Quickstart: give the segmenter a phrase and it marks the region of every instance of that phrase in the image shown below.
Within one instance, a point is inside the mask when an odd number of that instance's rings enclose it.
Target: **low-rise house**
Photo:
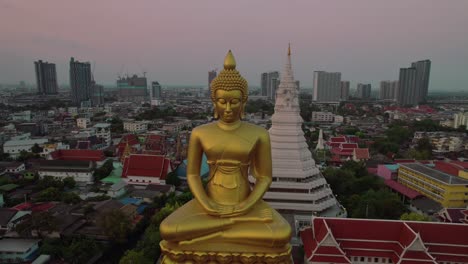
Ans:
[[[131,154],[125,159],[122,174],[122,178],[129,184],[137,185],[160,184],[165,184],[165,180],[167,175],[171,170],[170,165],[170,160],[163,156],[157,155]]]
[[[147,131],[148,129],[148,122],[144,121],[125,121],[127,122],[123,122],[124,130],[128,132],[135,133],[142,133]]]
[[[0,239],[0,262],[5,263],[29,263],[33,261],[37,256],[39,248],[39,242],[42,240],[36,239],[9,238]]]
[[[11,140],[4,143],[3,148],[4,153],[8,153],[13,158],[15,158],[19,156],[22,151],[31,152],[32,152],[32,148],[36,143],[40,146],[42,146],[46,143],[47,143],[48,139],[44,139],[43,138],[39,139],[33,139],[15,140]]]
[[[73,177],[76,182],[93,183],[93,174],[95,167],[95,163],[91,161],[53,160],[40,160],[39,163],[39,167],[38,171],[39,177],[50,176],[60,178]]]
[[[107,195],[113,198],[117,198],[123,196],[126,192],[127,183],[124,181],[120,181],[116,183],[112,185],[111,185],[107,192]]]
[[[5,169],[5,173],[19,173],[25,170],[26,169],[25,164],[26,163],[20,162],[0,162],[0,167],[2,167]]]
[[[13,209],[5,208],[0,208],[0,236],[1,236],[10,231],[12,227],[12,224],[11,224],[14,217],[17,213],[17,211]]]
[[[84,161],[95,162],[97,167],[99,167],[103,165],[107,159],[107,158],[102,150],[75,149],[69,150],[58,150],[51,153],[48,158],[50,160],[76,161]]]

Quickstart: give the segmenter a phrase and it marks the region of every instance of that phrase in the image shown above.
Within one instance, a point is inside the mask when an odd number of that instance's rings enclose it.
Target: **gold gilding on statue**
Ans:
[[[262,200],[272,181],[272,163],[269,133],[261,127],[248,123],[242,122],[241,118],[247,98],[248,90],[246,81],[235,68],[236,62],[230,50],[225,58],[224,69],[211,83],[211,98],[219,120],[193,129],[189,143],[187,163],[187,180],[194,199],[176,210],[161,223],[160,232],[162,237],[161,248],[164,255],[163,263],[265,263],[290,263],[290,245],[291,227],[278,213]],[[207,156],[210,170],[206,187],[203,187],[200,171],[203,153]],[[248,178],[249,171],[256,180],[255,185],[251,188]]]

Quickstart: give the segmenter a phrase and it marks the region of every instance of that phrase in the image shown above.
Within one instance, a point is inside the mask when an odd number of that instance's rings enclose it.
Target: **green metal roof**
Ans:
[[[101,182],[106,183],[110,183],[114,184],[119,182],[122,180],[121,177],[123,168],[121,163],[119,162],[113,162],[113,166],[114,168],[108,177],[102,179]]]
[[[19,185],[13,184],[6,184],[1,186],[0,187],[0,191],[8,192],[9,191],[13,190],[19,187]]]

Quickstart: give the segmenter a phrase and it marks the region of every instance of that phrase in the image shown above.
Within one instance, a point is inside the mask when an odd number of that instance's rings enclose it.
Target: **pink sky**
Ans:
[[[295,76],[303,87],[312,87],[312,74],[314,70],[341,71],[343,80],[351,80],[354,85],[358,82],[370,82],[376,90],[379,80],[398,79],[399,67],[409,67],[413,60],[432,59],[430,90],[468,90],[468,1],[462,0],[439,1],[425,0],[405,0],[379,1],[373,0],[331,1],[293,0],[285,1],[251,0],[222,1],[216,0],[179,1],[139,0],[88,0],[72,1],[52,0],[0,0],[0,83],[35,82],[33,61],[40,59],[56,63],[59,83],[68,83],[68,63],[71,56],[81,61],[96,62],[95,78],[99,83],[113,84],[119,72],[140,73],[146,71],[150,81],[157,80],[164,85],[179,84],[205,85],[207,81],[207,71],[222,67],[223,58],[228,49],[232,49],[238,63],[238,68],[252,86],[259,86],[261,72],[283,69],[288,41],[292,43]]]

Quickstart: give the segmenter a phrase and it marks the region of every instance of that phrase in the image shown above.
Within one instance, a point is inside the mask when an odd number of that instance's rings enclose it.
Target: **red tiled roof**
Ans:
[[[358,148],[358,144],[354,143],[341,143],[340,148],[343,149],[351,149]]]
[[[343,136],[339,136],[341,137],[332,137],[328,140],[331,142],[341,142],[339,143],[343,142],[343,143],[347,142],[345,137]]]
[[[51,153],[50,154],[53,160],[72,160],[93,161],[102,161],[106,159],[106,158],[103,151],[101,150],[90,150],[76,149],[73,149],[69,150],[57,150]]]
[[[327,142],[326,144],[331,147],[334,148],[339,148],[341,144],[340,142]]]
[[[17,205],[11,208],[20,211],[25,211],[40,212],[47,211],[52,208],[55,207],[55,204],[50,202],[42,203],[36,203],[34,204],[29,202],[25,202]]]
[[[352,156],[353,154],[353,149],[344,149],[336,148],[332,148],[331,150],[332,154],[344,156]]]
[[[468,169],[468,162],[456,161],[452,161],[449,163],[452,163],[462,167],[464,169]]]
[[[151,177],[165,179],[168,171],[169,167],[170,160],[160,155],[131,154],[130,156],[125,159],[122,175],[123,178],[126,178],[130,176]]]
[[[412,199],[416,198],[417,197],[422,196],[420,193],[410,188],[403,185],[396,181],[392,180],[385,180],[385,185],[397,192],[404,195],[409,198]]]
[[[128,135],[124,135],[120,141],[117,146],[117,153],[120,158],[123,153],[127,144],[127,142],[129,146],[133,146],[140,143],[136,135],[132,134],[126,134]]]
[[[370,158],[369,149],[367,148],[355,148],[354,151],[354,155],[355,155],[357,159],[368,159]]]
[[[343,259],[348,260],[354,257],[383,257],[392,259],[392,263],[435,263],[443,261],[458,262],[468,262],[468,251],[466,247],[468,243],[468,225],[440,223],[406,221],[355,219],[329,218],[317,217],[312,219],[312,227],[302,230],[300,234],[307,259],[312,261],[345,263]]]

